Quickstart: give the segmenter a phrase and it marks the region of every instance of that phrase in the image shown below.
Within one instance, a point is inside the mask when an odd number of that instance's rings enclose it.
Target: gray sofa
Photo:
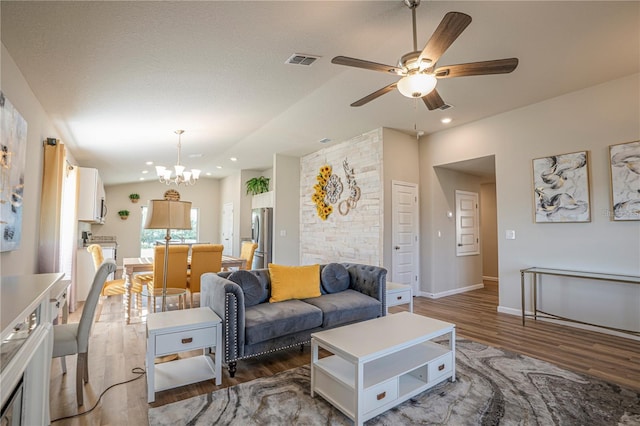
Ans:
[[[384,268],[361,264],[336,263],[320,266],[321,296],[302,300],[288,300],[269,304],[270,290],[270,277],[268,269],[203,274],[201,284],[201,306],[208,306],[223,320],[223,360],[228,366],[230,376],[234,377],[238,360],[304,344],[310,341],[311,333],[382,316],[386,313],[385,289],[387,272]]]

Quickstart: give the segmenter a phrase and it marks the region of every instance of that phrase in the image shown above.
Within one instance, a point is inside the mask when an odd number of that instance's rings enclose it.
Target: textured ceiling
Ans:
[[[285,1],[109,2],[1,1],[1,40],[81,165],[98,168],[107,184],[138,181],[147,160],[166,165],[175,164],[177,138],[173,130],[183,129],[183,163],[222,178],[237,169],[265,169],[271,167],[273,153],[300,156],[320,149],[319,139],[330,138],[334,144],[381,126],[412,132],[419,129],[427,134],[444,129],[439,120],[445,115],[453,118],[452,127],[640,71],[640,2],[540,2],[424,1],[417,10],[418,44],[422,48],[446,12],[454,10],[472,15],[473,22],[441,58],[442,65],[518,56],[520,64],[512,74],[439,80],[438,91],[453,110],[429,112],[422,103],[408,99],[394,91],[360,108],[348,107],[352,102],[394,81],[394,76],[330,64],[331,57],[343,55],[394,65],[402,55],[412,50],[411,14],[402,1]],[[284,64],[294,52],[321,56],[310,68]]]

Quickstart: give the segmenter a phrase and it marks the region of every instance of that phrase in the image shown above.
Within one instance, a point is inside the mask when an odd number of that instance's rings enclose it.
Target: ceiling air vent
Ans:
[[[304,54],[299,54],[295,53],[284,62],[288,64],[298,65],[309,66],[315,62],[320,56],[315,56]]]
[[[453,108],[453,105],[447,104],[443,104],[445,105],[440,106],[438,109],[442,111],[449,110],[447,109]]]

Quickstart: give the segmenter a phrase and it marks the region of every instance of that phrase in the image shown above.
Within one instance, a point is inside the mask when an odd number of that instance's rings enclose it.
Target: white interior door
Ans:
[[[479,234],[479,215],[478,202],[479,198],[478,193],[457,190],[455,191],[456,209],[456,244],[457,242],[456,252],[457,256],[476,255],[480,253]]]
[[[413,295],[417,294],[419,287],[418,277],[419,273],[419,243],[418,239],[419,229],[418,185],[411,183],[392,181],[392,274],[390,281],[413,286]]]
[[[233,231],[234,227],[233,212],[233,203],[226,203],[223,205],[222,226],[222,244],[224,245],[223,254],[231,256],[233,255]]]

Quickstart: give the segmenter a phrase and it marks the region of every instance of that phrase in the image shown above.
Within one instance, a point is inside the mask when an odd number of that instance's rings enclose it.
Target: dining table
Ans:
[[[133,279],[133,275],[137,273],[148,272],[153,271],[153,257],[140,257],[136,258],[123,258],[123,273],[125,281],[124,309],[125,321],[127,325],[130,324],[131,318],[131,284]],[[235,268],[244,269],[246,266],[246,259],[226,255],[222,255],[222,269]],[[141,299],[139,296],[138,311],[141,311]]]

